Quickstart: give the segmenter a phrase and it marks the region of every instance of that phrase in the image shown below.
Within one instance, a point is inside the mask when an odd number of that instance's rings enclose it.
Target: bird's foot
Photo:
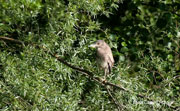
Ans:
[[[107,82],[106,77],[104,77],[100,80],[104,83],[106,83]]]

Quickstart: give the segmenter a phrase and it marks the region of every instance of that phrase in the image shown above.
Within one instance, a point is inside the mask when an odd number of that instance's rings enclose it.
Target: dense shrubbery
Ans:
[[[98,39],[102,39],[109,43],[112,48],[116,63],[112,73],[108,78],[108,81],[120,85],[134,93],[132,93],[121,90],[113,90],[113,95],[118,101],[124,110],[133,110],[137,111],[146,110],[177,110],[180,104],[179,93],[180,87],[179,83],[180,61],[180,33],[179,29],[180,13],[180,1],[158,0],[126,0],[122,1],[116,0],[111,1],[103,0],[66,0],[62,1],[56,0],[0,0],[0,37],[6,37],[25,42],[23,46],[12,41],[0,39],[0,110],[64,110],[68,111],[77,110],[117,110],[117,107],[109,96],[105,88],[74,70],[66,66],[51,56],[47,52],[55,53],[71,64],[93,72],[97,76],[102,76],[95,65],[94,52],[87,46],[92,42]],[[136,94],[142,94],[149,98],[154,100],[149,102],[146,98],[139,98]],[[41,47],[44,47],[49,50],[45,52]]]

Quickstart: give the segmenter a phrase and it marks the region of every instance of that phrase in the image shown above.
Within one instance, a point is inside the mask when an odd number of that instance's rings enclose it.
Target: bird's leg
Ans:
[[[104,76],[101,80],[102,82],[106,82],[106,72],[107,72],[105,68],[104,70]]]
[[[105,70],[104,68],[104,82],[106,80],[107,72],[106,68]]]

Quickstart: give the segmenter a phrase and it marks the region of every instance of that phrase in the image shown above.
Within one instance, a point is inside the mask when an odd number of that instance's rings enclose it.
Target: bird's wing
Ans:
[[[107,62],[109,73],[111,73],[111,70],[114,64],[114,60],[112,54],[107,54],[107,58],[106,56]]]
[[[111,68],[114,64],[114,61],[113,56],[109,55],[107,56],[108,62],[108,63],[110,66]]]
[[[109,47],[109,53],[107,54],[108,56],[108,62],[109,60],[111,64],[111,68],[114,64],[114,60],[111,49]]]

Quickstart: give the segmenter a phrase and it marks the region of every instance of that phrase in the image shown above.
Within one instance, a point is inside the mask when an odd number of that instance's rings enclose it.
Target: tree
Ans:
[[[22,1],[10,0],[6,1],[0,0],[0,89],[0,108],[3,110],[94,110],[171,110],[178,110],[180,102],[179,97],[179,64],[180,60],[179,55],[179,8],[180,2],[176,1],[163,0],[129,0],[123,1],[115,0],[111,1],[103,0],[59,0],[20,0]],[[107,79],[107,83],[102,82],[100,78],[103,74],[95,65],[94,51],[88,48],[88,45],[98,39],[102,39],[109,43],[115,58],[115,66],[111,75]]]

